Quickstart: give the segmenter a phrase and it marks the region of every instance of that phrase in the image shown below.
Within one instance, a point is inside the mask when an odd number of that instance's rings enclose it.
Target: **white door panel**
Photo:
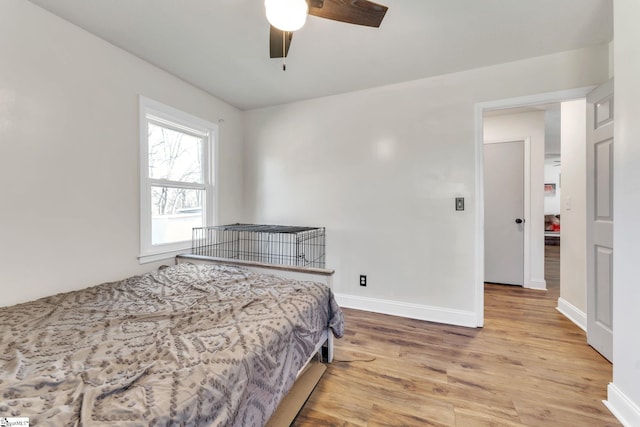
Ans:
[[[613,80],[593,90],[587,97],[587,342],[610,361],[612,360],[613,330],[613,282],[612,267],[614,254],[613,247],[613,226],[614,222],[613,199],[613,152],[614,146],[613,123],[614,118],[613,103]]]
[[[524,286],[524,229],[527,225],[524,221],[524,141],[484,144],[484,150],[485,241],[485,282],[517,285]]]

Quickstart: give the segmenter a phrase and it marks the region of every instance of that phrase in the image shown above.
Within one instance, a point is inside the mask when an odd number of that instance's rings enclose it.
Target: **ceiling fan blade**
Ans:
[[[270,25],[270,58],[279,58],[286,57],[288,53],[292,38],[293,34],[292,32],[285,32],[274,27]],[[283,50],[283,35],[284,37],[284,53]]]
[[[375,27],[379,27],[388,9],[388,7],[366,0],[308,0],[309,6],[309,14],[328,19],[354,24]]]

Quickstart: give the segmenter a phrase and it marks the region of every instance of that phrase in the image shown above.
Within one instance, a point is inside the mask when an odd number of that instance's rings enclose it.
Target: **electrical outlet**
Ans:
[[[360,275],[360,286],[367,286],[367,276],[365,275]]]

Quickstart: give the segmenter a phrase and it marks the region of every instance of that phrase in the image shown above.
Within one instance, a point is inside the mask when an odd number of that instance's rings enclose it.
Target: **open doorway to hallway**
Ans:
[[[517,107],[502,106],[494,109],[489,108],[482,110],[484,140],[529,138],[531,147],[529,162],[529,207],[525,213],[529,235],[528,252],[525,256],[529,268],[525,272],[524,287],[535,289],[547,289],[556,303],[557,309],[581,328],[586,330],[586,197],[586,147],[585,98],[579,97],[569,101],[556,100],[531,105],[521,104]]]
[[[567,153],[567,159],[562,155],[563,160],[575,159],[575,164],[585,165],[581,158],[585,157],[585,114],[586,96],[592,88],[585,87],[548,93],[478,103],[475,107],[476,127],[475,135],[476,155],[476,191],[478,206],[476,217],[478,225],[477,229],[476,252],[478,254],[476,266],[476,300],[475,309],[478,316],[478,326],[484,323],[484,283],[485,245],[484,215],[485,209],[483,148],[486,139],[496,139],[500,137],[487,135],[486,126],[492,115],[499,115],[507,110],[524,109],[519,111],[524,112],[541,105],[557,103],[561,104],[561,116],[564,116],[565,105],[572,105],[573,115],[577,120],[579,110],[583,124],[574,126],[572,140],[578,142],[581,138],[582,144],[573,144],[574,151]],[[545,252],[544,231],[544,143],[534,144],[532,140],[532,145],[530,164],[531,168],[529,188],[530,193],[529,220],[526,227],[530,230],[530,240],[525,246],[530,253],[525,255],[525,270],[528,262],[528,271],[525,271],[525,286],[534,289],[547,289],[544,273]],[[568,200],[567,207],[574,216],[586,216],[586,208],[583,203],[585,191],[576,189],[573,199]],[[561,296],[557,301],[557,309],[578,324],[567,312],[573,311],[579,316],[585,314],[579,308],[566,303]],[[564,256],[567,245],[562,244],[562,263],[575,262],[572,255],[580,255],[583,259],[585,250],[571,251],[570,256]],[[563,196],[566,192],[566,164],[562,164],[562,186]],[[510,140],[524,140],[526,136],[520,132],[518,136],[506,138]],[[584,188],[584,173],[575,170],[576,176],[581,175]],[[578,226],[574,228],[584,234],[584,227]],[[563,275],[572,269],[562,268]],[[577,270],[587,269],[576,265]],[[566,209],[563,201],[561,209]],[[585,294],[583,286],[581,295]]]

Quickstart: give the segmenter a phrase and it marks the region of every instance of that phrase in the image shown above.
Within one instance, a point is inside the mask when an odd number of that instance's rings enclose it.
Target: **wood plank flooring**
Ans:
[[[606,396],[606,388],[612,377],[612,366],[587,344],[584,332],[557,312],[559,266],[557,262],[559,248],[547,247],[548,292],[501,285],[485,285],[485,327],[477,329],[451,326],[348,309],[344,309],[347,325],[345,337],[336,341],[336,361],[331,364],[292,426],[503,426],[621,426],[601,402]]]

